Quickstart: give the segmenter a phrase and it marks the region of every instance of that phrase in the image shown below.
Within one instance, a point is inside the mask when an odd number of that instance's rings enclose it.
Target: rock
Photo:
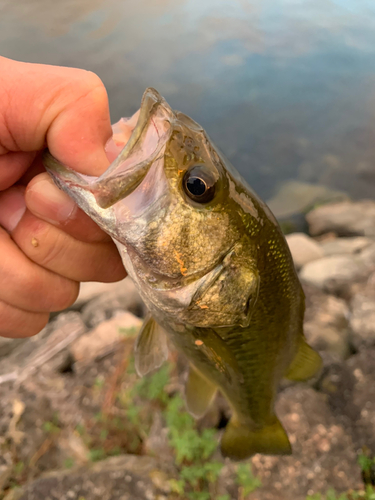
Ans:
[[[28,339],[24,342],[18,345],[7,357],[2,360],[0,371],[0,384],[5,382],[17,380],[19,384],[28,377],[36,370],[46,366],[53,369],[58,370],[61,365],[65,363],[68,356],[68,346],[87,330],[83,322],[79,313],[71,311],[60,314],[47,324],[47,326],[37,335]]]
[[[356,349],[366,348],[372,345],[375,345],[375,272],[363,287],[356,291],[350,303],[351,314],[350,318],[351,336],[351,342]]]
[[[3,491],[4,487],[8,481],[11,476],[12,470],[13,469],[11,465],[7,465],[3,464],[5,465],[0,465],[0,492]]]
[[[118,291],[120,289],[127,286],[128,280],[130,279],[126,278],[118,282],[112,283],[90,282],[85,282],[81,283],[80,287],[80,291],[78,296],[74,304],[74,308],[81,308],[85,304],[89,302],[100,295],[102,295]]]
[[[306,500],[306,496],[320,492],[324,494],[332,487],[339,493],[352,488],[356,489],[361,486],[360,470],[357,464],[357,447],[353,440],[350,430],[346,430],[342,424],[337,420],[328,403],[325,395],[305,386],[297,385],[284,390],[281,394],[276,404],[276,412],[287,432],[293,449],[293,456],[275,457],[256,454],[252,460],[254,474],[261,479],[262,487],[256,490],[248,499],[259,500]]]
[[[364,446],[370,450],[371,454],[375,455],[375,348],[371,347],[351,357],[344,363],[332,364],[327,368],[320,381],[320,389],[328,396],[328,403],[337,420],[347,433],[351,435],[355,449],[359,450]]]
[[[344,255],[338,256],[330,256],[308,263],[301,268],[300,275],[301,280],[330,293],[337,294],[345,294],[346,291],[353,282],[363,280],[368,272],[363,262],[350,256]]]
[[[305,287],[306,301],[307,308],[305,317],[304,330],[306,338],[309,344],[317,350],[327,352],[341,359],[347,358],[350,353],[348,320],[349,316],[349,309],[345,301],[339,298],[324,293],[312,287]]]
[[[153,417],[152,424],[146,438],[143,446],[145,451],[147,455],[156,456],[160,459],[164,461],[174,461],[173,453],[169,444],[169,438],[168,440],[169,430],[160,412],[154,411]]]
[[[316,289],[315,293],[307,292],[306,295],[307,309],[305,317],[304,330],[308,343],[318,351],[325,351],[335,356],[340,359],[344,359],[348,357],[350,353],[348,320],[349,316],[349,309],[345,301],[331,295],[327,295]]]
[[[297,213],[306,212],[318,203],[326,203],[335,200],[340,200],[349,199],[345,193],[331,189],[325,186],[297,181],[286,181],[281,187],[275,196],[271,199],[267,201],[267,204],[278,219],[283,219],[288,218]]]
[[[120,311],[129,311],[138,316],[144,316],[145,312],[145,307],[131,279],[127,278],[115,284],[103,293],[98,294],[92,298],[87,304],[83,306],[81,312],[83,321],[90,328],[96,327],[102,322],[111,318]]]
[[[367,268],[368,272],[372,272],[375,268],[375,243],[369,246],[368,246],[361,251],[358,256],[358,260]]]
[[[102,322],[99,326],[82,336],[71,346],[70,351],[75,361],[82,365],[87,365],[96,359],[109,353],[124,339],[124,335],[129,335],[133,337],[138,333],[143,321],[129,312],[124,312],[107,321]]]
[[[306,217],[310,228],[310,234],[313,236],[332,231],[336,233],[340,236],[363,236],[375,238],[375,201],[365,200],[365,201],[355,202],[344,201],[339,203],[325,205],[317,208],[308,213]]]
[[[0,358],[6,357],[7,356],[15,349],[20,345],[27,341],[27,339],[16,339],[1,337],[0,335]]]
[[[6,500],[38,500],[42,499],[55,500],[125,500],[129,499],[144,500],[157,500],[166,499],[170,490],[168,479],[175,475],[174,467],[163,463],[152,457],[128,455],[108,458],[89,467],[82,467],[67,471],[58,471],[46,474],[35,480],[24,487],[12,491],[6,496]]]
[[[301,267],[309,262],[322,258],[324,254],[319,244],[310,237],[303,233],[293,233],[285,237],[286,239],[292,254],[293,260],[297,269],[300,269]]]
[[[350,237],[344,238],[337,238],[333,240],[325,241],[321,242],[320,246],[325,256],[344,254],[356,254],[358,253],[373,243],[373,239],[362,237]]]

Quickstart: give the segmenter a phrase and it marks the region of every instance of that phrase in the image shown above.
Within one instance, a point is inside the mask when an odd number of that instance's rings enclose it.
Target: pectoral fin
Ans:
[[[216,386],[214,385],[205,378],[191,365],[190,367],[189,376],[186,385],[185,391],[187,410],[196,418],[201,418],[206,412],[214,398],[217,390]]]
[[[244,379],[237,361],[234,354],[224,340],[212,329],[204,329],[196,328],[195,331],[196,338],[195,345],[197,346],[197,350],[200,350],[216,368],[221,374],[223,374],[229,383],[233,383],[233,380],[238,381],[242,383]]]
[[[248,458],[257,453],[273,455],[288,455],[292,453],[291,446],[286,433],[279,420],[275,417],[274,422],[261,428],[257,428],[247,423],[242,423],[233,416],[225,430],[221,443],[221,451],[224,457],[228,457],[234,460],[242,460]]]
[[[295,357],[289,367],[285,375],[286,378],[293,381],[303,381],[307,380],[312,377],[320,370],[322,365],[322,361],[320,355],[308,345],[304,339],[302,339],[297,353]]]
[[[168,357],[168,350],[166,334],[162,328],[157,324],[150,314],[148,314],[145,319],[137,338],[135,345],[135,367],[139,376],[143,376],[155,369],[159,368]]]

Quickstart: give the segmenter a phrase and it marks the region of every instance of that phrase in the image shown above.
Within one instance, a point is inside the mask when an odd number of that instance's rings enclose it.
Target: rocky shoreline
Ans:
[[[168,431],[160,404],[140,402],[141,413],[146,407],[147,432],[130,425],[129,409],[134,408],[128,396],[137,379],[130,365],[132,345],[146,311],[132,283],[126,280],[113,285],[83,284],[78,302],[69,310],[56,315],[42,333],[34,338],[22,340],[0,339],[0,499],[12,500],[67,499],[77,500],[116,499],[158,500],[187,498],[173,486],[180,475],[168,443]],[[370,457],[375,455],[375,201],[353,202],[346,200],[312,209],[306,216],[310,236],[303,233],[289,234],[287,238],[306,296],[305,332],[308,342],[323,354],[324,368],[319,377],[307,384],[284,384],[277,400],[277,412],[291,439],[293,457],[269,457],[257,455],[251,459],[254,474],[262,484],[246,496],[236,480],[237,465],[225,460],[213,492],[197,498],[271,500],[305,500],[308,495],[324,494],[332,487],[338,493],[365,488],[357,457],[363,452]],[[182,390],[187,366],[172,353],[171,358],[175,367],[165,384],[167,399]],[[198,429],[214,428],[218,437],[228,411],[224,401],[219,397],[216,406],[198,424]],[[124,428],[105,427],[97,416],[103,414],[118,418]],[[217,451],[214,460],[222,461]]]

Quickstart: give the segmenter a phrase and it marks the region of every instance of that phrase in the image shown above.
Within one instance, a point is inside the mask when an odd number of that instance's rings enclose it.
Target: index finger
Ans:
[[[41,150],[47,145],[51,152],[59,161],[84,174],[98,175],[108,168],[109,163],[104,149],[107,141],[112,136],[107,94],[104,86],[99,77],[93,73],[79,69],[17,62],[4,58],[0,58],[0,99],[2,103],[0,111],[0,153],[24,151],[28,152]]]

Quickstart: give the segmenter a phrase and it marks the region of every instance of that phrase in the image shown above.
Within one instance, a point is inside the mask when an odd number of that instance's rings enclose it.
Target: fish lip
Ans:
[[[158,124],[159,119],[170,125],[175,116],[173,111],[163,97],[152,87],[146,89],[143,95],[137,122],[128,140],[116,158],[100,176],[87,176],[75,171],[58,160],[46,149],[43,154],[42,160],[46,169],[55,179],[59,179],[61,186],[64,182],[67,192],[71,188],[78,188],[93,194],[99,208],[106,209],[130,194],[136,189],[146,176],[152,164],[162,156],[161,151],[163,147],[162,136],[162,131]],[[118,181],[132,172],[132,168],[121,171],[122,165],[132,154],[149,125],[154,128],[158,138],[154,146],[154,150],[135,167],[133,177],[129,177],[129,188],[119,192],[117,200],[112,195],[116,190],[113,184],[119,185]],[[162,109],[163,116],[156,119],[157,109]]]

